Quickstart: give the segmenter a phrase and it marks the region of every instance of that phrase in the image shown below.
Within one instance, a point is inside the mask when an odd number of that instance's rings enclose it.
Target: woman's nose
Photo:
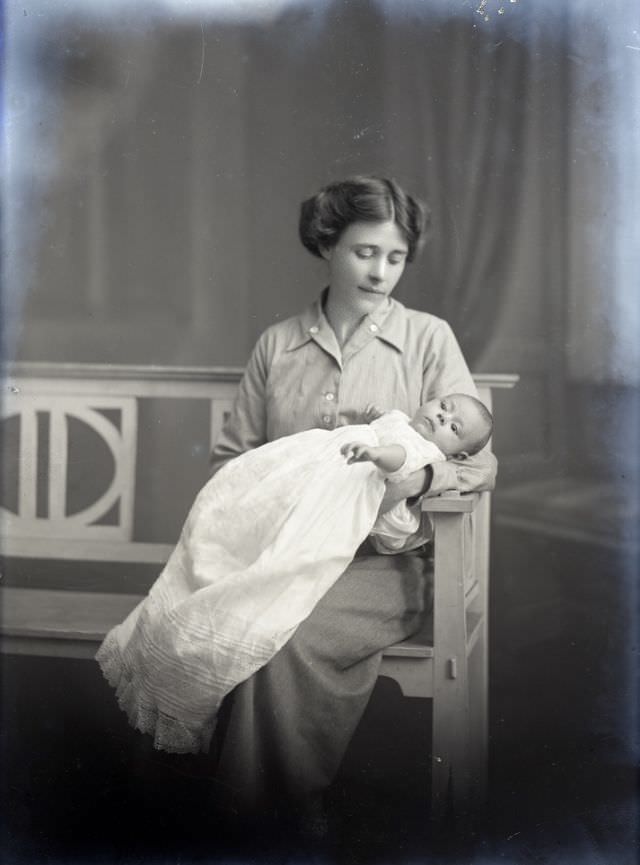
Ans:
[[[380,282],[384,278],[385,272],[385,261],[381,258],[379,259],[373,259],[369,271],[369,277],[376,282]]]

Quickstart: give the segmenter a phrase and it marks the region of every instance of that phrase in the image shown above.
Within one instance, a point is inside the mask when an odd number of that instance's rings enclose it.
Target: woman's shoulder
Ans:
[[[398,312],[407,322],[416,327],[436,330],[450,327],[446,320],[429,312],[419,310],[404,306],[400,301],[393,299],[394,307]]]
[[[289,347],[294,343],[305,335],[309,327],[310,315],[310,308],[308,308],[301,313],[279,320],[274,321],[263,330],[257,341],[257,345],[274,349],[283,349]]]
[[[453,330],[446,320],[431,313],[406,307],[398,301],[393,300],[393,305],[390,323],[392,330],[396,332],[399,339],[405,346],[414,344],[427,348],[435,339],[436,344],[447,340],[453,337]]]

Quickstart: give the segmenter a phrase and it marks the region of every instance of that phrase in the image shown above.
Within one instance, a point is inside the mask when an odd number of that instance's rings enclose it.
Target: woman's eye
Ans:
[[[391,256],[389,259],[390,264],[394,265],[398,265],[402,263],[404,259],[402,256]]]
[[[365,259],[371,258],[373,254],[373,250],[369,248],[364,248],[356,250],[356,254],[358,258]]]

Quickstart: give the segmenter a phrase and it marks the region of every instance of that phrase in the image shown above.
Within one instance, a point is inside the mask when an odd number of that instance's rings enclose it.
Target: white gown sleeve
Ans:
[[[409,417],[400,411],[394,410],[385,414],[370,425],[374,429],[380,445],[398,444],[404,447],[407,455],[404,463],[397,471],[387,475],[387,481],[392,482],[404,480],[410,474],[428,464],[446,460],[445,456],[435,444],[426,440],[415,431],[409,424]]]
[[[421,530],[421,512],[419,504],[410,508],[404,499],[386,512],[378,517],[373,527],[371,535],[371,542],[378,553],[385,554],[393,554],[403,552],[407,552],[420,546],[428,539]],[[410,541],[412,535],[416,536]]]
[[[388,511],[377,518],[371,533],[371,540],[378,553],[391,554],[409,551],[423,545],[430,537],[429,526],[423,524],[422,514],[420,504],[409,507],[405,501],[401,501]],[[399,470],[387,476],[387,482],[392,483],[402,480],[414,471],[428,464],[446,460],[445,456],[436,445],[422,438],[409,424],[409,418],[402,412],[395,410],[384,415],[372,424],[375,429],[380,444],[401,444],[405,449],[408,455]]]

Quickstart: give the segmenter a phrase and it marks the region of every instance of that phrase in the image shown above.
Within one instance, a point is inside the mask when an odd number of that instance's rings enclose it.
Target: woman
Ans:
[[[407,262],[412,261],[420,246],[426,223],[424,208],[392,180],[374,177],[356,177],[331,184],[302,204],[299,228],[301,241],[312,254],[326,260],[329,284],[318,300],[300,314],[267,329],[259,339],[249,361],[231,415],[211,456],[213,472],[238,454],[282,436],[312,428],[332,429],[341,424],[358,423],[369,402],[413,414],[419,404],[447,392],[477,393],[450,326],[432,315],[407,309],[391,297]],[[262,807],[293,801],[304,810],[317,811],[322,793],[332,781],[375,683],[383,649],[413,634],[420,627],[425,595],[424,561],[420,555],[375,556],[371,547],[362,551],[287,643],[264,668],[234,690],[226,705],[226,721],[219,726],[217,778],[236,807]],[[402,498],[414,500],[450,489],[467,491],[491,488],[495,477],[495,459],[484,451],[464,462],[446,461],[417,471],[384,498],[383,512]]]

